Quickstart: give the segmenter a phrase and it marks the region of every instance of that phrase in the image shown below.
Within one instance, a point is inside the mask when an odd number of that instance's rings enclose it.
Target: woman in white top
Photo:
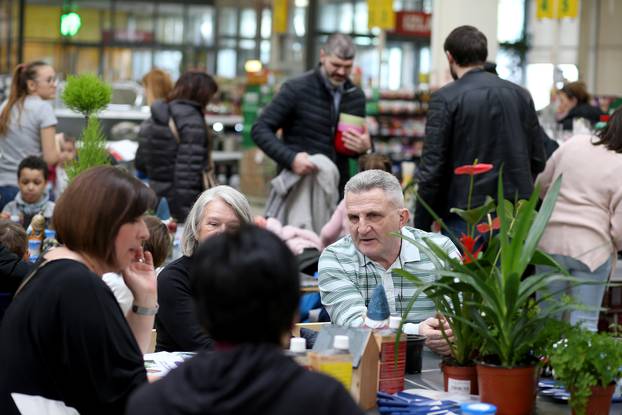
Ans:
[[[572,324],[581,323],[590,330],[597,331],[599,312],[607,282],[618,252],[622,250],[622,163],[622,109],[618,109],[611,117],[607,127],[594,135],[575,135],[561,146],[547,162],[546,168],[537,178],[543,197],[558,176],[562,176],[561,190],[550,219],[538,247],[551,255],[575,277],[592,283],[586,285],[572,286],[565,283],[553,282],[549,284],[549,292],[558,295],[566,292],[585,307],[572,311],[564,318]],[[539,266],[539,271],[547,271],[547,267]]]
[[[53,99],[56,93],[56,75],[54,69],[46,63],[39,61],[29,63],[18,65],[13,74],[10,94],[8,98],[0,107],[0,209],[14,198],[18,191],[17,182],[17,167],[22,159],[29,155],[42,156],[48,165],[58,162],[60,152],[55,137],[57,120],[49,100]]]

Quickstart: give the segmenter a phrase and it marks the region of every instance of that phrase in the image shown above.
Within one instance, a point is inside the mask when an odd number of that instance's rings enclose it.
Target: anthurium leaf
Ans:
[[[480,206],[466,210],[457,208],[451,208],[449,212],[456,214],[466,222],[469,224],[474,225],[479,224],[488,213],[494,211],[495,207],[495,202],[493,198],[487,195],[485,202]]]

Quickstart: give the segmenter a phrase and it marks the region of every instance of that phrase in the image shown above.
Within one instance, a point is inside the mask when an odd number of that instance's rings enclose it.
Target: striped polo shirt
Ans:
[[[397,274],[392,270],[402,268],[426,282],[433,281],[436,277],[433,272],[436,268],[433,261],[425,252],[403,239],[399,256],[388,270],[361,253],[356,247],[349,234],[325,249],[319,260],[319,286],[322,302],[329,314],[333,323],[342,326],[358,327],[363,324],[368,302],[375,287],[379,284],[384,285],[391,313],[403,313],[417,288],[415,283]],[[453,257],[460,258],[460,253],[450,239],[441,234],[425,232],[411,227],[402,227],[401,234],[423,243],[424,238],[429,239]],[[419,322],[435,315],[435,308],[433,302],[421,293],[410,312],[406,321],[411,322]]]

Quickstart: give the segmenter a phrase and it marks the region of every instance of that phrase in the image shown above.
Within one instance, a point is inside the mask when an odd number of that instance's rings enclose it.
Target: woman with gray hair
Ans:
[[[211,347],[213,341],[202,329],[195,315],[191,289],[190,278],[192,271],[192,257],[201,242],[210,237],[223,232],[237,229],[243,224],[253,222],[248,200],[242,193],[228,186],[219,186],[203,191],[188,214],[181,241],[181,248],[183,256],[167,265],[158,276],[158,297],[160,306],[156,319],[157,340],[156,351],[194,351]]]

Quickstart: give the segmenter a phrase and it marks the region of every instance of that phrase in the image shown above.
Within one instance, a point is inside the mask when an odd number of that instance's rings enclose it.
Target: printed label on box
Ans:
[[[448,378],[448,393],[465,394],[471,394],[471,380],[463,380]]]

